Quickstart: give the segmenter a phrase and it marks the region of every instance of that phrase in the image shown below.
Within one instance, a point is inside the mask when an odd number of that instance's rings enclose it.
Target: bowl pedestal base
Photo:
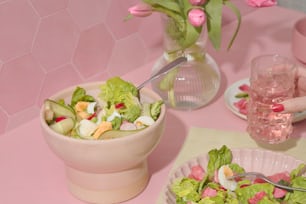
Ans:
[[[149,175],[147,165],[147,161],[145,161],[140,164],[132,168],[118,172],[100,173],[93,173],[81,171],[70,167],[66,165],[66,172],[68,187],[69,191],[77,198],[81,200],[89,203],[102,204],[110,204],[122,202],[130,199],[136,196],[144,190],[148,183],[149,179]]]

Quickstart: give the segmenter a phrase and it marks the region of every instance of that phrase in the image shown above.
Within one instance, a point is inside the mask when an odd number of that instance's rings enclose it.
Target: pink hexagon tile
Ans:
[[[6,61],[15,57],[23,55],[29,52],[32,46],[33,39],[37,29],[39,21],[39,18],[36,14],[31,5],[25,0],[14,0],[10,1],[7,1],[0,4],[0,12],[1,16],[0,21],[1,32],[0,39],[0,58],[2,61]]]
[[[39,64],[35,61],[31,55],[26,55],[21,57],[4,64],[1,71],[0,80],[0,92],[2,97],[0,99],[0,106],[10,115],[23,110],[34,105],[41,87],[44,75],[44,73],[41,68]]]
[[[0,109],[0,135],[3,134],[6,130],[7,125],[8,121],[8,117],[5,113],[5,112]]]
[[[75,65],[80,72],[82,76],[86,78],[92,76],[97,73],[105,71],[108,62],[111,55],[114,44],[114,40],[112,36],[104,25],[105,24],[99,24],[87,30],[82,32],[80,38],[78,45],[76,49],[75,54],[73,61]]]
[[[110,0],[89,0],[91,1],[85,0],[72,0],[74,1],[70,1],[67,9],[71,15],[74,20],[81,30],[83,30],[87,29],[92,26],[103,22],[108,9],[109,8]]]
[[[71,64],[68,64],[46,74],[45,77],[41,90],[39,98],[37,105],[40,106],[45,99],[48,98],[55,93],[60,90],[68,87],[71,86],[81,83],[82,81],[81,77],[79,75]]]
[[[104,71],[106,72],[102,72],[98,73],[95,75],[84,80],[86,81],[83,82],[88,82],[99,81],[103,82],[101,81],[105,81],[111,77],[111,76],[108,71]]]
[[[33,6],[39,14],[39,15],[43,17],[51,14],[63,9],[67,7],[68,3],[69,0],[51,0],[53,1],[47,0],[29,0],[32,2]]]
[[[117,0],[115,1],[111,1],[110,7],[108,10],[105,22],[112,32],[115,37],[115,39],[121,39],[126,37],[138,31],[139,25],[142,19],[138,18],[134,18],[127,21],[124,20],[128,14],[128,8],[139,2],[139,0]]]
[[[47,72],[67,63],[67,62],[71,61],[79,36],[79,31],[77,27],[71,17],[67,11],[61,11],[42,19],[35,41],[32,52],[34,57],[40,62]]]
[[[142,41],[140,40],[139,35],[135,34],[121,40],[116,41],[116,43],[114,47],[112,55],[111,60],[108,67],[109,73],[112,75],[120,76],[139,67],[145,63],[146,61],[147,52]]]

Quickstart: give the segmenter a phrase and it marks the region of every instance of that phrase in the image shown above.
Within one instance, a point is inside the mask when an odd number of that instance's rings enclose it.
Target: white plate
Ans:
[[[241,118],[245,120],[247,119],[245,115],[239,112],[238,108],[234,106],[234,103],[240,100],[240,98],[236,98],[235,95],[240,92],[242,91],[240,89],[239,91],[239,86],[243,84],[245,84],[249,85],[249,80],[250,79],[246,78],[233,83],[230,87],[228,87],[224,94],[224,96],[226,107],[236,115]],[[304,112],[295,113],[294,116],[293,122],[298,122],[302,120],[306,119],[306,111],[302,111]]]
[[[282,172],[287,171],[292,172],[290,171],[296,168],[300,164],[304,162],[291,156],[286,155],[282,153],[269,151],[270,150],[252,149],[232,149],[233,159],[233,163],[236,163],[240,165],[247,171],[253,171],[260,172],[268,176],[273,174]],[[200,155],[186,162],[178,168],[171,174],[166,186],[164,194],[164,204],[176,204],[175,195],[171,191],[171,186],[174,181],[179,178],[188,177],[191,171],[191,167],[197,165],[201,165],[206,171],[208,161],[208,157],[205,153],[205,155]]]

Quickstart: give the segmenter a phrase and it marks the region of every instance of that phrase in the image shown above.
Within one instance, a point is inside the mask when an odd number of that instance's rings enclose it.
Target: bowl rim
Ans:
[[[152,128],[157,126],[161,124],[163,121],[165,117],[166,112],[166,108],[165,104],[162,105],[161,112],[158,118],[153,125],[150,126],[141,131],[137,132],[134,134],[125,137],[103,140],[90,140],[74,138],[65,136],[54,131],[49,127],[44,119],[44,104],[41,104],[39,115],[41,127],[53,137],[55,137],[61,140],[68,141],[76,143],[89,144],[99,144],[103,143],[104,144],[123,142],[127,142],[143,136],[146,133],[152,131]],[[70,86],[59,91],[50,96],[49,99],[54,99],[63,94],[67,94],[72,92],[77,86],[87,89],[93,89],[100,85],[101,85],[106,81],[96,81],[92,82],[82,83]],[[158,99],[158,100],[162,100],[162,99],[157,93],[150,89],[145,87],[143,87],[140,91],[140,93],[144,93],[146,96],[146,94]]]

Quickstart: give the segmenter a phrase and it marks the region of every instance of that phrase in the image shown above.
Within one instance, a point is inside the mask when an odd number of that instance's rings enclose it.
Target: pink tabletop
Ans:
[[[249,63],[252,58],[260,54],[277,53],[294,59],[291,52],[290,42],[292,29],[294,22],[306,14],[277,7],[259,9],[244,15],[238,38],[230,52],[226,52],[225,48],[217,52],[209,47],[208,52],[218,63],[222,76],[222,83],[219,93],[213,102],[205,107],[194,111],[178,111],[169,109],[166,121],[167,125],[164,135],[159,145],[149,158],[149,169],[152,176],[147,188],[137,197],[126,202],[126,204],[155,203],[167,178],[170,169],[188,133],[189,128],[193,126],[233,131],[245,131],[246,122],[233,114],[225,107],[223,94],[227,87],[236,81],[249,76]],[[57,203],[74,204],[83,203],[71,196],[66,187],[64,165],[48,148],[42,137],[38,117],[26,124],[0,137],[0,183],[0,203],[37,203],[52,204]],[[139,84],[145,76],[149,76],[153,62],[122,77]],[[306,121],[295,123],[294,137],[301,137],[306,138]],[[235,21],[226,25],[223,29],[225,44],[229,41],[229,36],[235,25]]]

